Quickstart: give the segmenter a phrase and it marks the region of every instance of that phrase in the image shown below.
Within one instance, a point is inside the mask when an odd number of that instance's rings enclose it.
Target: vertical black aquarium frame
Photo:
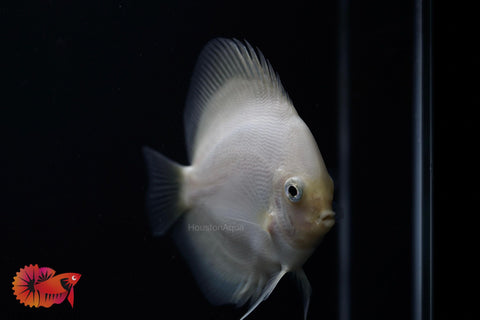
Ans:
[[[433,200],[433,139],[432,76],[432,6],[429,0],[415,0],[414,56],[413,127],[413,170],[414,181],[413,196],[413,256],[413,271],[414,279],[412,320],[426,320],[433,319],[433,254],[432,244],[433,234],[433,210],[432,206]]]
[[[433,320],[432,245],[433,210],[432,205],[433,179],[432,125],[433,121],[432,92],[432,3],[427,0],[393,3],[389,6],[381,1],[370,4],[360,4],[345,0],[338,0],[338,149],[337,200],[340,219],[337,225],[338,231],[338,320],[379,319],[391,312],[391,319]],[[374,237],[386,243],[378,246],[378,253],[390,249],[388,242],[392,242],[393,250],[403,247],[383,229],[392,228],[394,218],[381,216],[380,210],[368,212],[363,198],[371,195],[371,202],[382,201],[374,196],[385,194],[376,188],[390,188],[406,199],[403,209],[406,216],[402,226],[404,233],[402,241],[407,242],[406,247],[393,260],[391,273],[399,276],[383,282],[385,288],[379,289],[377,284],[361,278],[370,276],[368,268],[381,260],[368,251]],[[392,87],[377,95],[399,94],[408,97],[392,110],[394,119],[390,126],[377,124],[383,120],[376,118],[381,107],[374,105],[383,99],[368,93],[369,86],[382,87],[381,80],[392,81]],[[381,148],[386,148],[384,158],[394,170],[401,170],[405,177],[401,182],[402,188],[395,186],[396,180],[390,185],[372,185],[373,180],[383,181],[373,165],[369,167],[367,160],[382,157]],[[388,50],[402,50],[406,51],[398,63],[409,69],[407,73],[379,79],[374,77],[383,74],[377,70],[388,64]],[[391,158],[394,148],[380,143],[389,140],[400,143],[398,147],[407,156]],[[367,166],[374,178],[370,181],[361,181],[367,174],[359,174]],[[370,142],[367,138],[374,137],[377,131],[386,137]],[[389,298],[377,303],[368,301],[382,298],[382,289]],[[358,147],[359,143],[370,143],[366,148]],[[371,219],[371,227],[362,220]],[[389,172],[380,164],[379,171]],[[389,211],[386,205],[385,215],[394,214]],[[389,270],[378,276],[388,275]],[[371,78],[364,76],[372,74]],[[364,262],[370,259],[372,263]]]
[[[338,267],[338,320],[350,320],[351,316],[350,305],[351,293],[350,289],[351,285],[350,278],[351,272],[350,268],[351,264],[351,221],[350,216],[351,212],[350,205],[350,160],[351,156],[350,151],[350,98],[349,73],[349,0],[339,0],[338,29],[338,106],[338,186],[338,198],[339,208],[341,208],[342,220],[338,225]]]

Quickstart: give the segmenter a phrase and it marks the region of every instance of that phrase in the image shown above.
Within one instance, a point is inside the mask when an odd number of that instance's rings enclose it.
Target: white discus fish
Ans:
[[[149,184],[147,198],[147,208],[154,234],[162,235],[171,229],[175,241],[190,267],[203,293],[213,305],[234,304],[239,307],[247,303],[249,307],[242,319],[249,315],[260,303],[266,299],[287,272],[294,272],[302,290],[305,319],[308,308],[311,289],[302,266],[324,235],[334,225],[334,214],[332,210],[333,184],[313,136],[308,128],[298,115],[280,81],[269,63],[259,51],[237,40],[213,39],[203,49],[196,66],[187,100],[184,119],[190,166],[183,166],[146,147],[144,152],[149,172]]]

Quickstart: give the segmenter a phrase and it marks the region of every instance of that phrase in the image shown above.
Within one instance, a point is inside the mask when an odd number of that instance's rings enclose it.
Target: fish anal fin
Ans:
[[[234,205],[227,207],[219,204],[216,206],[198,205],[189,210],[180,220],[173,230],[173,237],[181,253],[190,267],[197,283],[202,292],[212,305],[234,304],[239,307],[260,295],[265,285],[273,274],[277,274],[281,269],[280,264],[276,260],[271,258],[272,249],[270,235],[258,225],[249,221],[246,213],[242,212],[246,208],[238,208]]]

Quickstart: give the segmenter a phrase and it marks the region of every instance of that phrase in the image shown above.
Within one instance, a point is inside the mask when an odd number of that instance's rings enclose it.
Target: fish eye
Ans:
[[[70,278],[74,281],[77,280],[76,276],[74,275]]]
[[[293,177],[286,180],[285,185],[285,194],[289,200],[293,202],[297,202],[301,200],[303,193],[303,182],[297,177]]]

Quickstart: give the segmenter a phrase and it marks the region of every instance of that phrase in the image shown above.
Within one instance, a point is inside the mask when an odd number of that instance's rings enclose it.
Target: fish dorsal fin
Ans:
[[[274,101],[290,101],[279,79],[270,64],[259,50],[255,50],[249,43],[233,39],[216,38],[210,41],[205,47],[199,57],[191,80],[190,89],[188,94],[184,116],[187,146],[190,160],[193,159],[197,139],[201,139],[198,132],[216,125],[212,119],[224,119],[234,112],[242,112],[243,104],[238,102],[246,100],[255,100],[263,102]],[[268,104],[261,106],[268,109]],[[272,110],[264,110],[268,112]]]
[[[42,267],[38,269],[38,276],[37,283],[40,283],[45,281],[49,279],[55,275],[55,270],[52,269],[48,267]]]

